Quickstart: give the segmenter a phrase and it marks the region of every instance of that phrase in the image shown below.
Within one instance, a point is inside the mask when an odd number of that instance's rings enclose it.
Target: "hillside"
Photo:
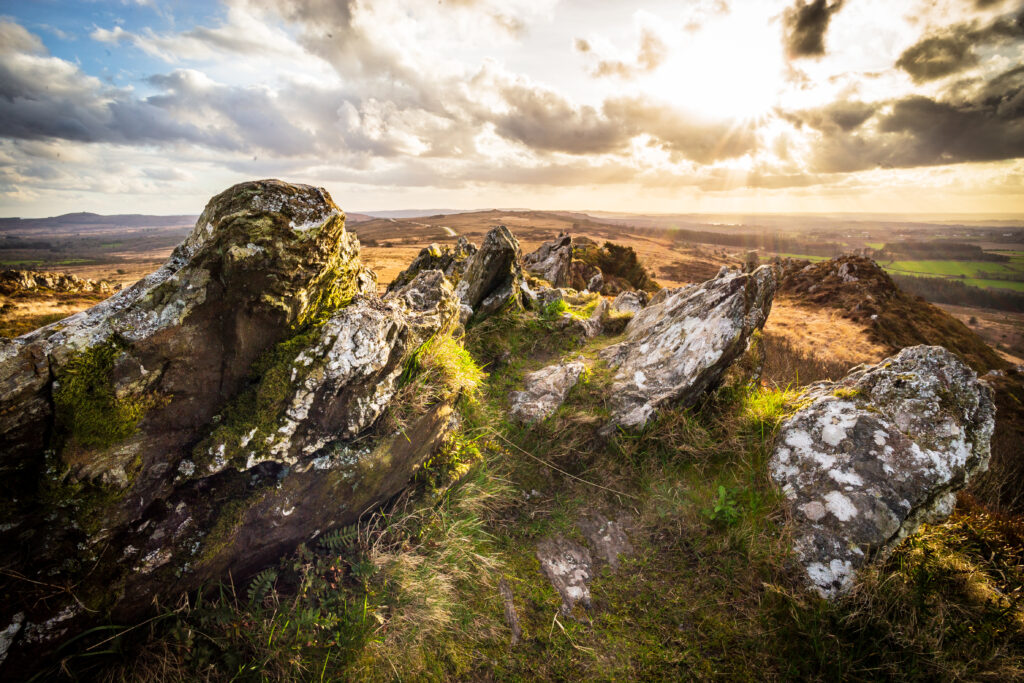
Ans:
[[[494,212],[526,228],[480,227],[493,213],[356,223],[354,229],[401,265],[401,278],[371,273],[331,199],[309,187],[262,180],[230,189],[210,201],[202,220],[162,269],[83,314],[0,344],[0,431],[6,439],[4,537],[3,616],[10,624],[3,671],[104,680],[608,680],[893,678],[1011,680],[1024,674],[1024,579],[1020,444],[1021,375],[948,314],[901,291],[872,261],[861,258],[738,269],[735,255],[693,251],[690,288],[659,276],[680,253],[649,237],[614,245],[612,229],[556,214]],[[19,274],[5,294],[56,298],[61,288],[100,289],[100,284]],[[576,263],[591,282],[614,282],[614,296],[548,285],[576,274]],[[413,243],[441,230],[440,245],[418,251]],[[964,362],[988,374],[994,399]]]

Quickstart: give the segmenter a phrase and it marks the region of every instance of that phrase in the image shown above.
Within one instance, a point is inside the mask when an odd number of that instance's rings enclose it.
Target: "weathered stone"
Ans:
[[[572,246],[572,236],[565,234],[560,234],[556,240],[542,244],[536,251],[526,254],[523,258],[523,266],[528,272],[546,281],[554,287],[571,286]]]
[[[771,474],[785,494],[796,532],[795,549],[810,586],[826,597],[834,597],[851,587],[856,570],[867,562],[882,558],[923,523],[940,521],[952,512],[957,492],[975,475],[987,469],[995,414],[991,389],[977,380],[975,373],[954,355],[941,347],[916,345],[877,365],[860,367],[838,382],[813,384],[802,397],[809,403],[782,424],[769,465]]]
[[[645,307],[650,299],[650,295],[645,292],[633,290],[620,293],[614,300],[612,304],[612,308],[622,311],[637,313]]]
[[[609,519],[599,512],[592,511],[582,517],[577,523],[577,527],[586,537],[598,558],[606,562],[613,571],[618,571],[620,564],[620,556],[629,557],[633,555],[633,549],[626,532],[628,517],[623,516],[618,520]]]
[[[571,540],[560,537],[545,539],[538,544],[536,554],[542,571],[562,598],[560,610],[564,616],[571,616],[576,605],[581,604],[589,610],[591,606],[591,596],[588,585],[594,576],[592,568],[593,561],[588,549]]]
[[[510,393],[510,412],[513,417],[523,423],[535,423],[549,416],[563,403],[569,392],[575,385],[585,370],[585,365],[581,359],[573,362],[556,364],[528,374],[524,380],[524,390]]]
[[[633,317],[626,328],[626,340],[601,352],[603,357],[617,370],[611,390],[612,420],[609,426],[639,427],[645,424],[660,406],[667,403],[692,404],[706,391],[716,385],[729,365],[744,352],[750,334],[763,326],[770,310],[776,284],[775,272],[766,265],[749,274],[730,271],[700,285],[676,290],[665,295],[658,303],[648,305]]]
[[[509,306],[517,307],[522,305],[521,289],[523,280],[519,243],[505,226],[497,226],[488,232],[479,250],[467,261],[463,276],[456,289],[456,293],[467,312],[463,322],[471,323],[481,320]]]
[[[428,270],[440,270],[450,282],[457,284],[460,280],[470,257],[477,253],[477,247],[461,235],[454,246],[446,245],[442,247],[436,244],[432,244],[422,249],[410,266],[403,271],[389,284],[387,291],[390,292],[400,288],[411,282],[419,273]]]
[[[322,189],[260,180],[236,186],[211,200],[192,233],[160,270],[91,309],[17,339],[0,342],[0,483],[7,503],[0,512],[0,561],[28,579],[76,586],[75,600],[38,600],[31,584],[2,579],[0,621],[9,623],[23,611],[24,625],[10,650],[5,672],[22,670],[31,657],[100,618],[131,619],[141,614],[157,596],[175,595],[230,572],[237,578],[245,576],[310,536],[356,520],[361,513],[402,490],[418,465],[438,447],[453,423],[451,404],[441,401],[397,435],[382,430],[380,418],[395,394],[406,358],[427,339],[454,326],[459,301],[440,271],[424,271],[383,300],[376,297],[376,278],[359,264],[357,240],[344,230],[344,216]]]

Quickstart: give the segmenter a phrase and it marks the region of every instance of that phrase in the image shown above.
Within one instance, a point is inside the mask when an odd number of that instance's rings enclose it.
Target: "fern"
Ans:
[[[278,570],[272,567],[263,570],[255,576],[247,591],[248,600],[250,605],[260,602],[267,594],[278,575]]]
[[[358,526],[354,524],[331,531],[325,534],[319,539],[319,543],[322,548],[335,552],[339,552],[344,549],[350,547],[358,537]]]

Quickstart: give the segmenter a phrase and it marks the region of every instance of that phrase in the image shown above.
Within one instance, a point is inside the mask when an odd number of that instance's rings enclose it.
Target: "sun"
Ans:
[[[779,28],[770,15],[752,11],[727,16],[706,25],[692,33],[686,33],[670,58],[640,86],[653,96],[669,101],[685,109],[712,119],[749,120],[761,118],[775,106],[785,86],[785,65]]]

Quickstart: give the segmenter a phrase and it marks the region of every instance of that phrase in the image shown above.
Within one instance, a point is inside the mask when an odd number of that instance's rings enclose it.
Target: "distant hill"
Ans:
[[[151,227],[169,227],[194,224],[198,217],[197,215],[182,215],[160,216],[136,214],[106,215],[84,212],[78,212],[45,218],[0,218],[0,231],[25,230],[44,228],[65,229],[79,227],[119,227],[128,228]]]

